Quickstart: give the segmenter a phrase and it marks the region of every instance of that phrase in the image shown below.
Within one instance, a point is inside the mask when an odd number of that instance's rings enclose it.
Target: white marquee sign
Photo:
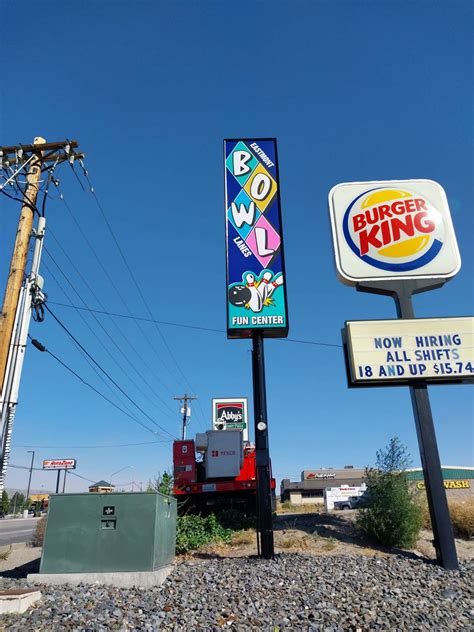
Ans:
[[[474,379],[474,317],[464,317],[462,318],[440,318],[361,321],[347,321],[346,326],[346,338],[351,382],[356,385],[366,383],[395,382],[404,383],[408,381],[422,379],[432,381],[470,381]]]

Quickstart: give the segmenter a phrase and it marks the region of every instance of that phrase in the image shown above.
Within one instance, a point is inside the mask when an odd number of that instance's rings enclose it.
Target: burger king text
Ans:
[[[358,233],[360,254],[364,255],[369,252],[369,247],[380,248],[389,244],[400,241],[403,232],[407,237],[413,237],[417,232],[427,234],[432,233],[436,226],[434,220],[430,219],[427,201],[422,198],[407,199],[397,200],[391,204],[380,204],[356,214],[352,217],[354,233]]]

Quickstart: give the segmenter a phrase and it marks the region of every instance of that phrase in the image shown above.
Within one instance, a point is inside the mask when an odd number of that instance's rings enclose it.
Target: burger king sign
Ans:
[[[337,269],[342,281],[352,285],[365,281],[404,279],[450,278],[460,270],[461,261],[445,192],[439,184],[430,180],[406,180],[348,183],[339,184],[332,188],[329,195],[329,203]]]

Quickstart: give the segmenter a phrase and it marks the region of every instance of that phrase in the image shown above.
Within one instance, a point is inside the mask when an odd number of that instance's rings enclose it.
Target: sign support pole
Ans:
[[[253,371],[253,387],[256,457],[257,498],[258,534],[260,541],[260,556],[266,559],[272,559],[274,555],[274,541],[272,507],[269,448],[265,374],[263,335],[255,333],[253,337],[252,367]]]
[[[59,493],[60,481],[60,475],[61,471],[62,470],[58,469],[57,478],[56,486],[56,490],[55,493],[57,494]]]
[[[409,387],[415,422],[432,526],[438,564],[447,570],[458,570],[459,568],[452,527],[442,475],[441,465],[427,386],[424,382],[417,383],[413,382]],[[443,285],[442,281],[435,282],[427,280],[400,280],[402,281],[368,282],[357,287],[359,291],[391,295],[396,303],[397,315],[400,319],[411,319],[415,318],[412,300],[412,294],[434,289]]]

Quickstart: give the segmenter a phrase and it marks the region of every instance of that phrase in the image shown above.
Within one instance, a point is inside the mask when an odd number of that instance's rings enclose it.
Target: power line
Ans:
[[[9,463],[9,467],[15,468],[18,469],[23,469],[28,470],[32,469],[35,471],[46,471],[42,469],[44,468],[38,468],[36,467],[30,468],[30,466],[25,466],[13,464]]]
[[[87,170],[85,169],[83,161],[81,160],[81,165],[83,168],[84,175],[89,185],[92,194],[105,222],[118,251],[138,293],[151,319],[155,319],[149,306],[130,266],[120,245],[113,229],[109,221],[102,205],[89,178]],[[160,336],[162,341],[175,365],[185,382],[187,383],[191,390],[194,390],[192,386],[181,368],[177,360],[163,334],[157,323],[154,324]]]
[[[76,473],[71,470],[65,470],[69,473],[67,474],[71,474],[86,481],[91,483],[95,483],[96,481],[87,478]]]
[[[170,433],[144,411],[124,390],[93,357],[83,346],[72,333],[60,320],[49,307],[46,303],[44,306],[54,319],[75,343],[78,347],[82,349],[100,370],[139,411],[153,423],[172,438],[175,438]]]
[[[76,372],[48,349],[42,345],[29,334],[28,336],[32,342],[33,345],[41,351],[45,352],[52,356],[55,360],[65,368],[84,384],[117,409],[156,436],[158,433],[129,413],[123,409],[88,382],[85,380]]]
[[[84,305],[86,309],[90,311],[94,319],[107,337],[125,360],[135,371],[140,379],[147,385],[160,403],[172,413],[173,411],[165,401],[153,388],[149,383],[146,377],[138,370],[134,364],[117,343],[93,312],[64,272],[46,247],[44,247],[46,253],[56,266],[69,285]],[[94,291],[90,286],[80,271],[70,258],[54,234],[50,231],[53,238],[59,246],[70,263],[99,304],[101,303]],[[122,366],[117,361],[111,354],[105,346],[101,343],[109,355],[135,387],[144,396],[153,404],[154,403],[151,399]],[[126,339],[125,335],[118,329],[122,336]],[[110,319],[115,325],[115,322],[111,316]],[[171,414],[163,413],[171,418]],[[62,288],[61,288],[68,299],[69,298]],[[101,342],[97,336],[95,337]]]
[[[99,371],[84,352],[80,348],[79,351],[86,361],[102,382],[111,393],[115,393],[112,386]],[[109,350],[79,310],[75,309],[83,322],[109,356],[115,361]],[[59,282],[57,278],[45,263],[43,261],[43,266],[54,280],[63,293],[66,298],[72,306],[72,302],[65,289]],[[121,402],[124,407],[131,413],[129,406],[125,403]],[[53,260],[56,266],[58,264]]]
[[[130,313],[130,309],[125,299],[120,292],[108,271],[98,256],[94,248],[84,233],[70,207],[67,203],[63,195],[61,193],[63,201],[79,231],[83,237],[89,248],[93,253],[101,268],[112,286],[124,305],[126,310]],[[166,371],[167,371],[171,374],[169,369],[164,362],[162,356],[151,339],[150,339],[145,330],[141,327],[139,323],[135,323],[144,337],[146,338],[147,342]],[[106,218],[105,220],[108,230],[112,235],[112,230]],[[173,392],[170,388],[166,387],[170,394]],[[123,252],[119,250],[122,258],[124,257]],[[104,215],[103,210],[100,212]],[[84,168],[84,173],[87,173]],[[91,185],[91,190],[94,190]]]
[[[123,366],[120,364],[84,317],[82,315],[78,310],[81,319],[113,362],[124,374],[135,387],[142,393],[144,392],[127,373]],[[114,392],[111,385],[103,376],[91,362],[88,355],[80,347],[79,350],[89,364],[100,377],[101,381],[105,383],[110,391]],[[55,265],[79,298],[84,302],[82,298],[79,294],[76,289],[47,249],[45,247],[45,251]],[[43,264],[55,281],[65,296],[70,302],[72,306],[72,301],[63,287],[49,269],[47,265]],[[125,407],[130,413],[130,410],[126,404],[122,402]],[[97,320],[97,317],[93,317]]]
[[[226,333],[226,331],[224,330],[169,321],[164,321],[124,314],[113,312],[104,311],[81,307],[73,305],[69,305],[59,302],[49,301],[50,304],[87,311],[92,311],[99,314],[109,315],[115,317],[142,321],[146,322],[157,323],[164,325],[179,327],[216,333]],[[342,348],[342,345],[338,344],[287,338],[274,338],[275,341],[287,342],[320,346]]]
[[[44,350],[50,355],[60,364],[70,372],[84,384],[90,388],[105,400],[126,415],[141,425],[154,434],[155,432],[150,428],[141,422],[136,418],[128,413],[126,411],[116,404],[92,385],[86,381],[78,374],[61,360],[57,356],[47,349]]]
[[[23,469],[28,470],[32,469],[34,471],[58,471],[56,470],[44,470],[46,469],[36,467],[30,468],[30,466],[25,466],[13,464],[10,463],[9,466],[10,467],[17,469]],[[93,483],[96,481],[94,481],[76,473],[71,470],[64,470],[69,474],[71,474],[89,482]]]
[[[101,381],[108,388],[110,392],[114,392],[112,387],[102,374],[89,359],[85,353],[80,348],[79,350],[83,357]],[[89,330],[105,351],[110,355],[110,352],[96,333],[91,326],[89,322],[80,311],[76,309],[78,315],[84,324]],[[54,281],[69,302],[72,307],[73,304],[70,297],[55,275],[46,263],[43,263],[43,266],[49,275]],[[128,410],[126,404],[125,406]]]
[[[102,347],[111,359],[131,382],[143,395],[145,393],[128,374],[124,367],[120,364],[105,345],[101,339],[83,317],[82,319],[84,323],[86,323],[89,329]],[[45,252],[54,264],[78,298],[88,309],[88,306],[78,291],[47,248],[44,246]],[[73,304],[69,296],[54,275],[52,275],[57,284],[70,303]],[[96,321],[109,339],[111,339],[110,335],[94,314],[93,317],[95,321]],[[112,342],[117,346],[115,342],[112,338]],[[52,235],[54,239],[56,239],[53,234]]]
[[[138,376],[148,387],[160,403],[168,409],[172,413],[173,411],[164,399],[159,394],[150,383],[147,378],[136,366],[132,361],[116,343],[104,328],[98,319],[94,315],[95,320],[101,327],[128,364],[132,367]],[[87,280],[71,259],[67,253],[55,237],[53,236],[66,257],[77,273],[82,280],[84,284],[89,290],[101,308],[105,311],[105,307]],[[135,345],[132,345],[129,339],[118,325],[112,316],[109,316],[109,318],[123,339],[128,345],[132,351],[136,354],[140,361],[144,362],[143,358],[138,352]],[[82,298],[82,301],[86,307],[90,307],[85,302]],[[165,384],[158,378],[164,387],[167,388]]]
[[[130,309],[126,301],[106,267],[101,260],[97,253],[97,249],[93,246],[82,228],[70,206],[62,193],[61,194],[61,198],[77,229],[103,272],[117,295],[120,299],[128,313],[131,314]],[[150,347],[154,350],[158,358],[162,364],[165,370],[169,371],[155,347],[145,331],[138,322],[134,323],[147,342]],[[146,361],[142,357],[141,359],[148,370],[154,373],[154,371]],[[157,378],[167,390],[171,393],[171,389],[157,376]],[[137,351],[132,347],[137,355],[139,355]]]
[[[14,448],[25,448],[48,449],[99,449],[114,448],[129,447],[160,444],[164,441],[151,441],[149,442],[130,443],[124,444],[117,444],[95,445],[64,446],[64,445],[55,446],[35,445],[15,445]]]
[[[76,309],[87,311],[92,311],[96,313],[115,317],[133,320],[172,326],[218,333],[225,333],[224,330],[210,328],[199,326],[168,321],[162,321],[151,318],[141,317],[113,312],[98,310],[71,305],[68,305],[63,303],[50,301],[50,304],[66,307],[72,307]]]
[[[293,339],[289,338],[276,338],[275,340],[281,341],[282,342],[286,342],[311,345],[329,347],[342,348],[342,345],[338,344],[331,343],[327,343],[315,341],[310,341]]]

